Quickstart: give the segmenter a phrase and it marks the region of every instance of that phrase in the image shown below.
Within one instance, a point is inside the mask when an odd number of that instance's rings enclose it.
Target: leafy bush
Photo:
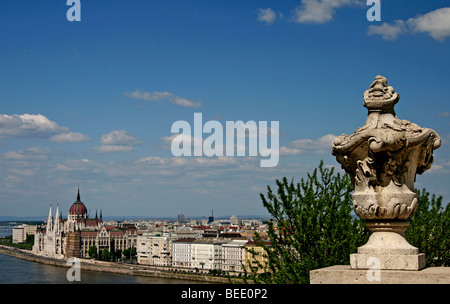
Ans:
[[[275,194],[268,185],[267,197],[261,194],[262,203],[274,219],[269,224],[268,233],[271,245],[266,245],[258,235],[256,238],[258,242],[264,249],[264,253],[268,260],[268,266],[264,274],[256,274],[257,270],[252,271],[251,279],[257,282],[286,284],[295,283],[309,283],[309,270],[340,264],[350,264],[349,255],[366,242],[369,234],[362,220],[352,215],[352,198],[353,186],[348,175],[342,175],[334,172],[334,168],[325,168],[322,161],[318,168],[297,184],[284,178],[276,181],[278,189]]]
[[[443,196],[436,197],[435,193],[430,198],[430,194],[425,189],[419,190],[415,189],[418,196],[418,207],[415,213],[410,220],[410,224],[404,236],[410,244],[418,248],[420,252],[426,254],[427,263],[427,267],[436,266],[450,266],[450,203],[444,207],[442,206]]]

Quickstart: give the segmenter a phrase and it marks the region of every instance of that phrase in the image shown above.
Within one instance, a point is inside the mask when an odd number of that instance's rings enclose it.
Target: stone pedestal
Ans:
[[[376,267],[380,269],[401,270],[419,270],[425,268],[426,264],[425,254],[419,253],[419,249],[409,244],[404,237],[404,233],[410,222],[402,221],[373,222],[369,221],[366,224],[371,232],[371,236],[366,244],[358,248],[358,253],[350,255],[351,269],[368,269],[372,267]]]
[[[419,271],[393,270],[380,270],[378,274],[373,269],[367,270],[357,270],[353,269],[348,265],[338,265],[310,271],[310,283],[313,284],[450,284],[450,267],[430,267]]]
[[[379,264],[380,269],[387,270],[419,270],[425,268],[426,264],[426,258],[424,253],[420,253],[411,255],[380,255],[376,257],[371,254],[361,254],[359,253],[350,255],[351,269],[369,269],[369,266]],[[375,262],[374,258],[379,259]]]

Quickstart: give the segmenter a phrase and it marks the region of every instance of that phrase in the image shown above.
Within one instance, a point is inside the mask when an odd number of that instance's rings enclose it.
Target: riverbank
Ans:
[[[121,274],[137,276],[147,276],[161,278],[175,279],[197,281],[208,283],[230,284],[230,279],[223,277],[219,277],[202,274],[192,274],[176,273],[161,267],[154,267],[142,265],[126,264],[100,261],[88,259],[79,259],[81,270],[86,270]],[[0,245],[0,253],[6,254],[18,258],[39,263],[61,267],[69,268],[73,266],[67,263],[67,261],[63,259],[55,259],[39,256],[34,254],[30,251],[2,245]],[[242,280],[237,278],[232,278],[232,283],[242,283]]]

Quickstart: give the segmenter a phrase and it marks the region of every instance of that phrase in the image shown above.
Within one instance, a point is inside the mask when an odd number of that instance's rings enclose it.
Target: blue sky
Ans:
[[[223,215],[266,214],[259,197],[266,187],[284,176],[297,179],[303,177],[323,160],[330,166],[339,166],[330,151],[333,136],[351,133],[364,124],[367,112],[363,105],[362,94],[378,74],[385,76],[401,97],[395,109],[398,117],[437,130],[444,144],[435,153],[434,167],[418,178],[415,186],[443,196],[446,203],[449,199],[450,155],[450,80],[450,3],[446,1],[381,1],[381,22],[368,22],[366,1],[347,0],[243,1],[172,1],[99,1],[81,0],[81,22],[68,22],[66,1],[0,1],[0,215],[11,216],[45,215],[50,205],[58,204],[65,216],[80,186],[82,199],[92,214],[102,208],[104,216],[176,216],[179,212],[189,216]],[[258,159],[249,157],[199,158],[174,158],[170,149],[171,124],[179,120],[192,122],[195,112],[202,113],[204,121],[280,121],[280,161],[275,168],[260,168]]]

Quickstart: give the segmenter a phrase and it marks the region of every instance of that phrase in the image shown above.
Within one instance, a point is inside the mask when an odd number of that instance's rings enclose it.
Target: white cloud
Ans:
[[[167,136],[161,137],[161,139],[163,143],[162,148],[165,149],[170,150],[171,148],[171,144],[174,139],[178,136],[186,136],[188,135],[178,134],[174,134],[170,136]],[[193,138],[189,136],[191,140]]]
[[[435,39],[441,41],[450,36],[450,7],[446,7],[428,13],[424,15],[413,18],[408,19],[408,24],[412,32],[425,32],[429,34]]]
[[[193,158],[192,161],[193,162],[197,165],[204,166],[217,166],[230,165],[234,165],[238,164],[238,162],[237,158],[233,157],[231,157],[221,156],[216,158],[208,157],[201,157]]]
[[[407,31],[407,27],[404,21],[400,20],[397,20],[390,24],[388,23],[383,23],[382,25],[376,26],[372,25],[368,27],[367,34],[370,35],[381,35],[384,40],[393,40],[397,39],[399,35],[404,33]]]
[[[164,158],[156,156],[148,156],[150,157],[139,158],[135,163],[140,166],[147,165],[155,170],[159,170],[161,168],[168,170],[178,170],[179,166],[183,166],[183,170],[192,170],[194,171],[201,168],[208,171],[210,167],[225,166],[232,166],[235,168],[241,168],[247,167],[249,163],[257,162],[255,158],[249,158],[245,159],[243,158],[222,156],[216,157],[176,157]]]
[[[17,151],[10,151],[3,154],[3,158],[9,160],[21,161],[24,160],[48,160],[50,151],[48,149],[36,147],[32,147],[30,148],[24,149]]]
[[[160,137],[163,143],[162,148],[170,150],[174,139],[177,139],[177,142],[190,142],[191,144],[191,149],[194,149],[194,147],[201,148],[203,147],[203,143],[205,140],[205,138],[197,138],[190,135],[181,133],[182,134],[176,133],[169,136]]]
[[[17,115],[19,114],[10,115],[0,114],[0,138],[23,137],[28,137],[49,138],[51,141],[59,143],[74,142],[83,142],[90,141],[89,136],[78,132],[70,132],[67,127],[59,126],[57,123],[50,120],[42,114],[27,114]]]
[[[167,163],[168,161],[168,159],[157,156],[151,156],[147,157],[141,158],[136,161],[136,163],[140,164],[143,163],[150,163],[163,165]]]
[[[36,170],[34,170],[30,168],[26,169],[22,168],[9,168],[9,172],[15,175],[24,176],[31,176],[36,174],[37,173]]]
[[[450,173],[450,160],[445,158],[441,159],[438,159],[427,172],[428,173]]]
[[[129,152],[133,150],[134,148],[135,147],[131,146],[113,145],[100,145],[102,146],[97,146],[92,148],[94,152],[98,153],[102,153],[121,152]]]
[[[0,114],[0,138],[23,136],[26,137],[36,136],[41,137],[47,137],[59,133],[64,132],[68,132],[68,128],[64,127],[58,126],[58,124],[50,120],[44,116],[40,114],[36,115],[31,114],[13,115],[8,115]]]
[[[298,23],[317,23],[317,24],[329,22],[332,20],[336,10],[341,7],[348,6],[355,4],[359,1],[355,0],[302,0],[301,5],[296,8],[294,14],[294,21]]]
[[[316,140],[308,139],[303,139],[295,140],[291,142],[292,146],[299,149],[312,149],[331,148],[332,141],[336,138],[336,136],[331,134],[328,134],[323,136]]]
[[[101,140],[101,144],[104,145],[138,145],[142,143],[138,138],[128,133],[124,130],[114,130],[107,134],[102,135]]]
[[[53,135],[50,139],[51,141],[59,143],[65,143],[70,142],[74,143],[83,142],[89,142],[91,138],[87,135],[77,132],[67,132],[69,133],[64,133]]]
[[[23,178],[15,175],[9,175],[5,177],[4,180],[5,183],[21,183],[23,182]]]
[[[331,145],[336,136],[331,134],[327,134],[315,140],[311,139],[300,139],[292,141],[286,146],[280,147],[280,155],[295,155],[308,153],[319,154],[323,154],[331,152]]]
[[[94,147],[92,148],[94,152],[99,153],[124,152],[129,152],[133,150],[135,146],[142,144],[142,142],[136,137],[128,133],[124,130],[114,130],[107,134],[102,135],[100,142],[101,146]]]
[[[435,10],[423,15],[419,15],[406,21],[401,20],[397,20],[392,23],[384,23],[378,26],[369,26],[367,33],[368,35],[372,35],[376,34],[381,35],[384,40],[396,40],[400,34],[404,34],[427,33],[436,40],[443,41],[445,38],[450,37],[450,7],[446,7]]]
[[[73,171],[85,171],[90,170],[95,171],[98,167],[102,167],[94,162],[88,159],[82,159],[80,160],[68,160],[63,164],[58,163],[54,169],[51,170],[55,171],[64,172],[64,171],[68,172]]]
[[[172,94],[168,92],[156,92],[152,93],[146,92],[141,92],[137,90],[133,92],[125,92],[124,95],[128,97],[140,100],[151,101],[157,101],[171,97],[174,94]]]
[[[299,149],[287,147],[285,146],[281,146],[279,150],[281,156],[290,155],[297,155],[302,153],[304,151]]]
[[[257,9],[257,13],[258,17],[257,20],[261,22],[264,22],[269,25],[274,23],[277,19],[277,18],[281,19],[283,15],[280,12],[277,17],[277,13],[270,8],[262,9],[263,8],[259,8]]]
[[[155,101],[168,100],[168,101],[183,107],[191,107],[198,108],[202,105],[200,101],[194,101],[181,97],[177,96],[172,93],[168,92],[152,92],[154,93],[146,92],[142,92],[138,90],[132,92],[125,92],[124,95],[131,98],[140,100],[151,101]]]

